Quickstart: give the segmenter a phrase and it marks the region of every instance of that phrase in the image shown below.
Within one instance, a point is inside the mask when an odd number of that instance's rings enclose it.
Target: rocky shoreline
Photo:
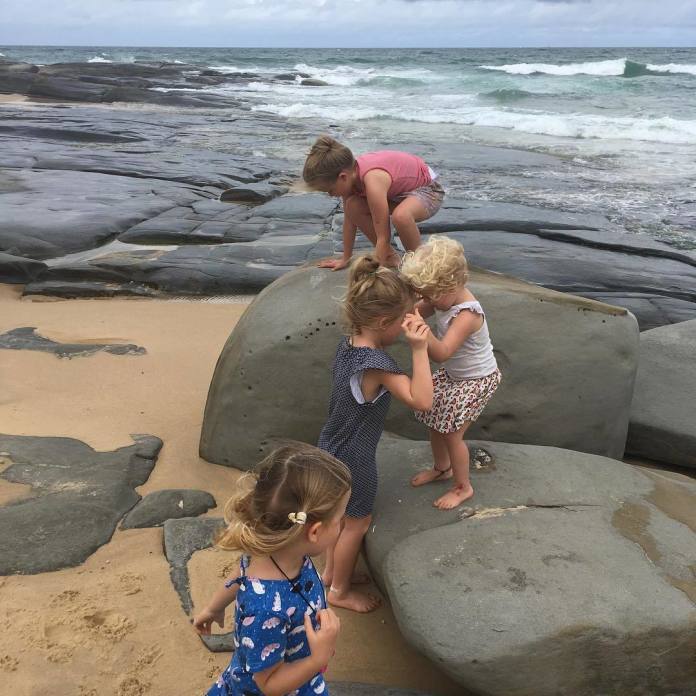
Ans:
[[[0,94],[20,94],[32,100],[0,104],[0,282],[17,286],[3,306],[22,305],[0,327],[0,353],[12,367],[3,409],[10,434],[0,436],[0,527],[4,550],[0,584],[35,623],[34,602],[54,620],[18,651],[5,640],[0,668],[12,676],[29,655],[53,669],[70,662],[69,693],[93,693],[77,682],[92,671],[93,651],[131,666],[108,671],[121,696],[156,693],[154,661],[166,662],[156,681],[176,672],[181,646],[156,654],[172,633],[161,626],[185,626],[207,583],[232,571],[208,546],[237,476],[228,467],[247,469],[281,437],[314,442],[326,410],[328,367],[339,333],[336,303],[347,275],[315,269],[311,262],[340,251],[342,212],[334,199],[295,186],[302,153],[322,123],[304,124],[248,109],[241,99],[208,89],[251,80],[292,81],[318,88],[302,74],[226,74],[182,64],[71,64],[38,66],[0,61]],[[367,560],[395,612],[349,621],[341,679],[354,681],[357,663],[382,683],[431,688],[436,693],[520,694],[534,684],[535,695],[614,693],[691,696],[694,682],[694,451],[696,431],[692,405],[696,374],[696,254],[628,231],[601,213],[538,207],[531,201],[478,199],[474,191],[477,177],[499,177],[502,186],[528,176],[564,193],[554,174],[587,166],[551,155],[471,144],[369,143],[419,151],[452,185],[441,212],[421,227],[424,234],[446,233],[462,241],[474,270],[471,283],[487,310],[504,384],[472,434],[476,439],[473,504],[447,515],[430,507],[431,492],[407,487],[408,473],[429,456],[422,431],[405,409],[393,408],[378,456],[383,475],[373,528],[367,536]],[[231,306],[195,304],[177,301],[260,292],[222,348]],[[394,617],[404,637],[382,666],[349,659],[354,649],[379,651]],[[141,613],[153,624],[143,659],[117,642],[135,630]],[[621,462],[624,451],[690,472],[673,478]],[[223,632],[206,641],[209,677],[223,664],[230,637]],[[141,598],[118,613],[95,608],[106,584],[114,597]],[[337,694],[416,693],[344,683]],[[136,560],[158,587],[149,590],[141,573],[114,575],[119,555],[124,568]],[[41,679],[44,671],[22,665],[21,679]],[[293,145],[297,155],[278,156],[278,141]],[[408,368],[407,351],[396,345],[395,356]],[[178,302],[128,302],[119,296]],[[44,297],[75,300],[43,306]],[[190,683],[202,688],[203,670]]]
[[[301,74],[269,76],[218,73],[180,64],[64,64],[45,66],[0,62],[0,91],[61,100],[62,104],[5,104],[0,137],[0,281],[25,284],[25,293],[66,297],[113,296],[220,295],[259,290],[295,266],[340,251],[340,210],[332,200],[320,195],[301,195],[289,190],[299,172],[299,161],[261,156],[265,143],[285,139],[298,144],[298,157],[313,135],[308,126],[248,109],[238,100],[205,91],[206,87],[252,80],[302,80]],[[696,317],[696,254],[626,231],[603,216],[467,197],[472,182],[483,176],[536,177],[551,186],[554,168],[584,167],[549,155],[469,144],[388,143],[422,153],[445,177],[452,189],[441,212],[423,226],[423,233],[446,232],[462,240],[473,264],[547,287],[626,307],[635,314],[643,330]],[[216,151],[214,138],[202,139],[205,128],[234,130],[235,152]],[[224,105],[224,113],[209,108]]]

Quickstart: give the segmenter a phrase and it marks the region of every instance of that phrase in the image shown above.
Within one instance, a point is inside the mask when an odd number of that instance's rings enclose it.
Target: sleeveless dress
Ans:
[[[478,330],[472,333],[433,376],[433,405],[429,411],[414,411],[417,420],[436,432],[446,434],[458,431],[467,422],[475,422],[480,416],[500,384],[502,377],[495,358],[484,311],[478,301],[467,301],[453,306],[445,311],[435,310],[437,338],[442,339],[454,318],[462,311],[470,311],[483,316],[483,324]]]
[[[263,671],[282,661],[291,662],[307,657],[311,654],[306,638],[304,623],[304,614],[316,612],[327,607],[323,584],[310,558],[305,557],[299,576],[291,581],[259,579],[246,574],[250,559],[244,555],[240,562],[241,576],[225,582],[226,588],[238,583],[239,588],[235,604],[235,621],[234,642],[236,650],[229,665],[209,690],[206,696],[264,696],[253,678],[254,673]],[[328,696],[329,691],[320,672],[308,682],[290,693],[294,696]],[[312,615],[312,624],[316,630],[319,622]],[[300,590],[293,592],[293,586]]]
[[[377,489],[376,449],[384,427],[384,423],[391,401],[391,395],[383,386],[373,401],[365,401],[360,388],[362,372],[367,369],[376,369],[398,374],[404,374],[393,358],[383,350],[366,347],[353,347],[349,339],[344,337],[338,346],[333,365],[333,380],[328,419],[321,432],[317,447],[328,452],[348,466],[352,476],[352,489],[346,512],[348,516],[358,518],[371,514]]]

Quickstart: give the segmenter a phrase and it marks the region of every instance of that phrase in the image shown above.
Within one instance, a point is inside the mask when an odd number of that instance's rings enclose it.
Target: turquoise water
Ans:
[[[568,193],[574,208],[591,208],[593,202],[634,231],[645,231],[683,246],[696,246],[695,226],[684,220],[684,210],[696,217],[696,157],[696,48],[513,49],[295,49],[135,48],[89,47],[14,47],[0,47],[5,58],[41,63],[66,62],[181,61],[198,69],[213,68],[236,77],[245,72],[257,75],[208,89],[213,92],[234,95],[253,111],[274,113],[322,129],[336,127],[351,140],[393,142],[476,142],[545,151],[598,166],[594,188],[588,181]],[[299,72],[328,83],[311,89],[296,82],[273,81],[275,74]],[[504,192],[483,189],[475,194],[502,197]],[[559,205],[551,199],[537,191],[536,198],[543,203]],[[289,157],[279,142],[269,149]]]

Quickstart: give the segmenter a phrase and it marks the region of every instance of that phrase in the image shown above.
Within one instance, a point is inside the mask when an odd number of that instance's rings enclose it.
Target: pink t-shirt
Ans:
[[[387,193],[387,198],[393,200],[404,194],[431,183],[432,179],[429,168],[422,159],[414,155],[399,151],[385,150],[363,154],[356,158],[358,179],[360,183],[359,195],[365,195],[364,176],[372,169],[382,169],[390,175],[392,182]]]

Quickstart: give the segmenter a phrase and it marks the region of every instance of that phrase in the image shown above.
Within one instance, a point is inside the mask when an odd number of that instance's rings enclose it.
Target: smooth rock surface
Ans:
[[[503,374],[503,384],[472,431],[472,437],[560,446],[618,457],[623,453],[637,357],[638,334],[635,319],[625,310],[540,288],[499,274],[472,272],[471,288],[486,310],[498,362]],[[229,338],[218,361],[208,397],[201,438],[200,454],[209,461],[247,469],[281,437],[315,443],[327,414],[332,362],[340,336],[338,301],[345,291],[348,274],[307,267],[288,274],[255,298]],[[428,433],[403,406],[393,404],[386,428],[396,434],[425,439]],[[403,368],[410,371],[410,352],[402,340],[391,351]]]
[[[696,557],[696,537],[690,528],[667,508],[660,508],[652,479],[638,469],[618,461],[561,449],[487,442],[472,442],[490,452],[491,463],[471,472],[475,496],[462,511],[440,512],[431,503],[450,484],[444,483],[413,489],[407,482],[414,472],[431,461],[429,446],[385,436],[378,452],[381,479],[373,523],[367,537],[367,554],[372,571],[388,595],[405,639],[473,693],[494,696],[513,694],[592,696],[599,694],[690,695],[696,680],[696,584],[690,565]],[[696,503],[696,483],[691,482],[684,493]]]
[[[145,348],[132,344],[69,343],[62,343],[51,340],[36,333],[36,327],[20,327],[0,335],[0,349],[21,350],[32,350],[52,353],[60,358],[69,358],[86,356],[98,352],[104,352],[116,355],[142,355],[146,353]]]
[[[639,362],[628,433],[627,452],[643,457],[675,465],[696,468],[696,319],[643,332],[640,337]]]
[[[162,526],[168,519],[189,518],[201,515],[217,505],[214,497],[206,491],[185,489],[162,489],[149,494],[142,499],[126,516],[121,525],[121,529],[126,529]]]
[[[9,460],[10,466],[1,472],[0,476],[7,481],[31,486],[31,495],[0,507],[0,575],[41,573],[79,565],[101,546],[109,541],[119,521],[141,498],[134,489],[146,482],[155,464],[162,442],[159,438],[147,435],[134,436],[135,443],[110,452],[97,452],[81,441],[69,438],[0,435],[0,460]]]
[[[208,548],[212,546],[215,533],[224,527],[224,520],[220,518],[193,518],[169,519],[164,524],[164,551],[170,566],[170,578],[186,614],[190,616],[193,610],[193,602],[190,589],[190,582],[187,564],[194,552]],[[208,636],[200,635],[202,641],[212,652],[230,652],[234,651],[233,632]]]

